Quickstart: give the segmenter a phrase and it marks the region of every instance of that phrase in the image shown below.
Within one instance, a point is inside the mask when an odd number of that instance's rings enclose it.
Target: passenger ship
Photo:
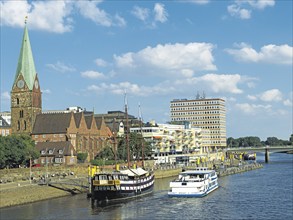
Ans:
[[[215,170],[210,170],[207,168],[203,167],[201,168],[196,168],[198,169],[184,171],[179,174],[178,178],[173,181],[170,182],[170,190],[168,193],[169,196],[174,197],[203,197],[207,195],[218,188],[218,178]]]
[[[153,172],[149,172],[141,168],[132,169],[130,168],[128,169],[119,171],[115,171],[106,173],[97,173],[93,176],[91,185],[92,187],[91,191],[93,200],[108,202],[114,201],[113,202],[122,200],[129,199],[145,195],[150,193],[153,191],[154,181],[154,176]]]
[[[153,171],[148,171],[144,169],[144,161],[142,161],[143,168],[130,168],[129,137],[129,133],[128,118],[126,96],[125,97],[125,104],[126,126],[126,139],[128,158],[128,165],[127,169],[123,170],[116,169],[115,171],[105,173],[95,172],[91,179],[91,193],[92,199],[99,201],[114,202],[122,200],[129,199],[141,196],[151,193],[153,190],[154,182],[155,180]],[[142,145],[142,159],[143,157],[143,143]]]

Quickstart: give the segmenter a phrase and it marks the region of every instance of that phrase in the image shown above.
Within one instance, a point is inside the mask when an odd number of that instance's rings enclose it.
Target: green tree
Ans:
[[[77,160],[83,162],[85,161],[88,155],[88,153],[86,152],[82,153],[84,152],[81,152],[77,153]]]
[[[151,145],[147,142],[144,139],[141,135],[140,133],[131,132],[129,135],[129,144],[130,156],[130,160],[140,160],[138,159],[142,158],[142,148],[143,146],[144,158],[152,153],[151,152]],[[121,159],[122,160],[127,161],[127,156],[128,158],[127,151],[127,147],[125,138],[120,138],[118,145],[117,159]]]
[[[11,136],[0,137],[0,148],[1,152],[0,157],[0,168],[8,167],[17,167],[20,165],[24,165],[29,163],[29,159],[37,159],[40,155],[36,148],[35,149],[35,144],[31,137],[27,135],[9,135]]]

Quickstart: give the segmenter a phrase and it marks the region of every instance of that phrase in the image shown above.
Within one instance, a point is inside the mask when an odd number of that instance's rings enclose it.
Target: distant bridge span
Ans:
[[[256,147],[251,147],[233,148],[226,148],[225,151],[228,152],[265,152],[265,162],[268,162],[269,160],[269,152],[284,152],[293,151],[293,145],[289,145],[285,146],[274,146]]]

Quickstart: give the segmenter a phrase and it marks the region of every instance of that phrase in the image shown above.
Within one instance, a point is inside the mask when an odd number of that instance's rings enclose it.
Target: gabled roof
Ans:
[[[53,114],[40,114],[36,116],[36,118],[32,134],[36,135],[37,134],[47,134],[66,133],[67,129],[70,125],[71,117],[71,113],[55,113]]]
[[[82,116],[83,113],[74,113],[73,116],[74,114],[75,124],[76,122],[76,127],[79,128],[80,126],[80,124]]]
[[[76,153],[70,141],[65,141],[61,142],[38,142],[36,145],[37,150],[46,152],[45,153],[40,155],[43,156],[50,156],[54,155],[56,157],[66,156],[70,156],[71,154],[71,150],[73,151],[73,155],[76,156]],[[49,153],[50,150],[52,150],[52,154]],[[62,154],[61,152],[60,150],[62,150]]]
[[[97,128],[100,130],[101,128],[102,123],[103,119],[103,117],[99,117],[95,116],[95,120]]]
[[[93,115],[86,115],[85,117],[85,121],[88,129],[92,129],[91,128],[93,117]]]
[[[23,37],[22,44],[18,61],[18,63],[14,82],[13,86],[15,84],[17,79],[20,74],[22,75],[29,89],[32,90],[33,88],[34,81],[36,76],[36,72],[34,62],[33,56],[32,52],[28,33],[27,26],[25,26]]]
[[[0,115],[0,121],[1,119],[0,128],[7,128],[11,127],[7,121]]]

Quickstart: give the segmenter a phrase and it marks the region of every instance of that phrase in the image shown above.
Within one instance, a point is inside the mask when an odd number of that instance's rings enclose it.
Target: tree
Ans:
[[[139,133],[131,132],[129,135],[129,141],[130,155],[130,159],[139,160],[141,157],[142,159],[142,145],[144,148],[144,157],[150,155],[151,151],[151,147],[149,143],[145,141],[141,134]],[[120,159],[126,161],[127,159],[127,147],[125,138],[120,138],[119,143],[118,141],[117,159]]]
[[[88,155],[88,153],[86,152],[84,153],[77,153],[77,160],[83,162],[85,161]]]
[[[13,135],[9,136],[0,136],[0,152],[1,150],[0,159],[0,168],[2,168],[9,167],[7,168],[17,167],[20,165],[25,165],[29,163],[30,158],[33,159],[37,159],[40,155],[36,148],[35,149],[35,144],[31,137],[27,135]]]

